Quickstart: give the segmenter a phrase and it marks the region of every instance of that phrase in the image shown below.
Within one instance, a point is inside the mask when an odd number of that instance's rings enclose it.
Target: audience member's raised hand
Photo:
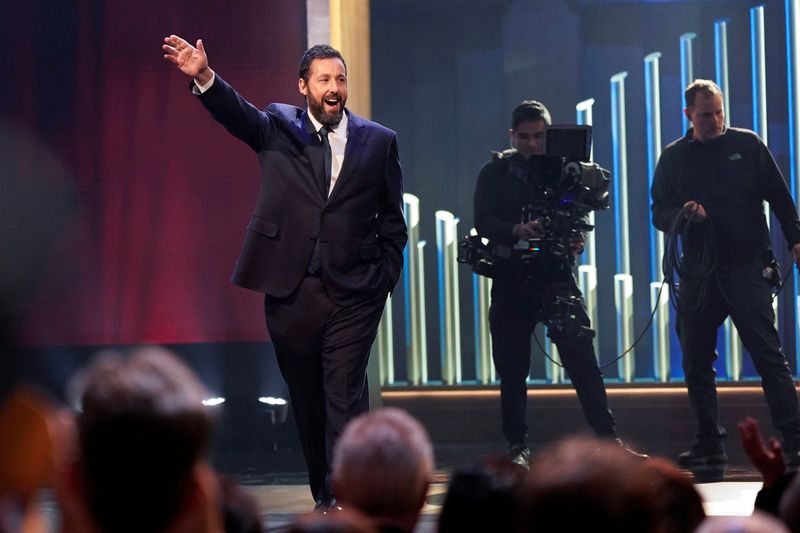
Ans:
[[[738,427],[743,448],[751,462],[761,473],[764,479],[764,486],[770,488],[777,478],[785,472],[786,468],[780,442],[772,436],[766,444],[761,434],[758,422],[753,417],[747,417]]]

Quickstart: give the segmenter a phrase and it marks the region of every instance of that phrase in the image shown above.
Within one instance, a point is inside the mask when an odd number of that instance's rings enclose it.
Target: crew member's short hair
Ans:
[[[512,112],[511,128],[515,130],[522,122],[537,121],[544,121],[548,127],[551,123],[551,117],[549,112],[545,105],[535,100],[525,100],[518,105]]]
[[[716,95],[722,95],[722,92],[719,86],[713,81],[705,79],[696,79],[686,87],[684,95],[685,101],[685,106],[688,108],[694,105],[697,94],[702,93],[707,96]]]
[[[308,82],[309,71],[312,62],[317,59],[337,58],[342,61],[345,68],[345,74],[347,71],[347,66],[345,61],[340,52],[331,46],[326,44],[317,44],[306,50],[301,58],[298,69],[299,78],[301,78],[306,82]]]

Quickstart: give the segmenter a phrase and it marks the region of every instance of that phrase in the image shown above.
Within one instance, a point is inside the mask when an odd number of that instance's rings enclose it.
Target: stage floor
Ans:
[[[249,486],[245,489],[256,498],[259,503],[265,529],[270,530],[291,524],[298,515],[308,512],[311,507],[311,499],[306,485],[262,485],[260,486]],[[756,494],[761,487],[761,482],[738,482],[701,483],[696,485],[704,500],[704,506],[708,516],[742,516],[751,514]],[[436,532],[437,519],[447,488],[445,483],[435,483],[431,488],[419,523],[415,531],[421,533]]]
[[[500,433],[499,391],[492,387],[461,387],[463,388],[385,389],[382,395],[382,405],[405,408],[426,427],[434,444],[437,470],[418,529],[423,532],[435,531],[438,512],[443,501],[450,473],[460,466],[486,456],[505,453],[505,446]],[[760,385],[752,383],[719,386],[721,422],[729,432],[727,447],[731,462],[723,468],[704,468],[686,472],[694,481],[704,500],[707,514],[714,516],[750,515],[761,481],[760,475],[750,464],[740,445],[736,424],[747,416],[752,416],[761,422],[765,435],[774,434]],[[683,384],[647,385],[626,385],[608,384],[609,404],[616,417],[620,435],[636,449],[651,455],[673,459],[693,441],[694,421]],[[309,511],[313,505],[307,485],[301,455],[287,442],[279,439],[274,443],[278,448],[265,454],[228,456],[218,465],[257,498],[266,524],[270,529],[288,524],[299,514]],[[530,443],[534,456],[560,439],[575,434],[589,434],[573,389],[568,386],[530,387],[529,394]]]

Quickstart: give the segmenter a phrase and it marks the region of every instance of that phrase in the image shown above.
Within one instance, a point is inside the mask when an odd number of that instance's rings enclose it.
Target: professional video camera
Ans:
[[[522,208],[521,223],[538,220],[543,231],[542,237],[519,242],[512,246],[492,242],[478,235],[467,236],[459,242],[458,261],[471,265],[474,273],[490,277],[510,267],[535,279],[536,273],[535,266],[545,257],[551,264],[554,258],[571,264],[573,243],[583,239],[583,235],[594,228],[588,221],[589,212],[609,208],[609,171],[589,161],[591,146],[591,126],[568,125],[548,127],[546,131],[546,155],[531,156],[528,164],[527,177],[530,193],[528,201]],[[575,325],[573,307],[580,304],[580,298],[567,293],[555,295],[552,302],[546,302],[548,334],[561,333],[576,335],[594,335],[593,330]]]

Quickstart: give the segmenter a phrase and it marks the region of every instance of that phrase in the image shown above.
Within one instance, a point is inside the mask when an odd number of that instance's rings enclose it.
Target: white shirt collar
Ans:
[[[336,126],[331,128],[331,131],[339,137],[343,139],[347,139],[347,128],[349,119],[347,113],[348,112],[343,112],[341,121]],[[315,132],[319,132],[323,125],[315,118],[311,112],[307,109],[307,113],[308,117],[314,126]]]

